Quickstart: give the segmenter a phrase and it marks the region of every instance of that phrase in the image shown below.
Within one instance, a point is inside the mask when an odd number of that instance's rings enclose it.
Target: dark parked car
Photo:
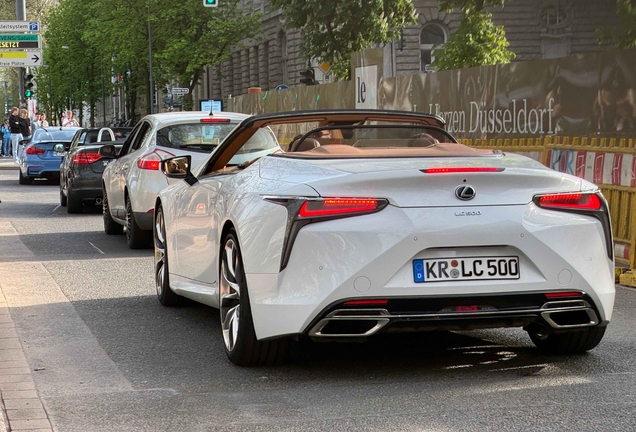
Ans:
[[[119,150],[133,128],[116,127],[112,128],[106,128],[81,129],[76,132],[68,148],[63,149],[59,146],[58,151],[66,151],[60,167],[60,204],[67,207],[68,213],[81,213],[84,203],[89,204],[101,205],[102,193],[101,177],[105,167],[112,159],[102,158],[98,151],[104,144],[114,144],[116,149]]]

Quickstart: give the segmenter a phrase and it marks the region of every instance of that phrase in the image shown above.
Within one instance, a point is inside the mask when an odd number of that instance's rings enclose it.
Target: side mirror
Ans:
[[[62,153],[66,151],[64,144],[59,143],[54,145],[53,150],[56,153]]]
[[[188,156],[180,156],[166,159],[161,161],[161,170],[168,178],[185,179],[187,183],[191,185],[195,184],[198,181],[190,171],[191,163],[191,156],[187,155]]]
[[[113,159],[117,157],[117,151],[114,145],[110,144],[100,147],[98,154],[104,158],[108,158]]]
[[[21,140],[17,143],[20,145],[25,146],[29,144],[30,140]]]

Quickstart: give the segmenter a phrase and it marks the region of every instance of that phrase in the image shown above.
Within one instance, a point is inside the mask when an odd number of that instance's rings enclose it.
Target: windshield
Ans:
[[[77,130],[78,129],[72,129],[67,128],[63,129],[40,129],[36,130],[32,139],[32,142],[55,141],[71,141]]]
[[[198,123],[179,124],[167,126],[157,131],[156,138],[156,145],[168,148],[190,150],[204,152],[208,153],[218,146],[221,140],[227,135],[236,127],[237,123],[215,123],[213,124],[196,122]]]

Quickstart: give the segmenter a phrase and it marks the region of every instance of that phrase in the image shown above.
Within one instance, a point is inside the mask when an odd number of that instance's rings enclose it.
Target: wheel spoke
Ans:
[[[231,238],[225,244],[221,261],[221,276],[219,286],[219,304],[222,332],[225,345],[228,351],[233,351],[238,338],[240,326],[240,297],[241,289],[236,279],[236,275],[237,269],[236,264],[239,257],[237,251],[236,245]]]

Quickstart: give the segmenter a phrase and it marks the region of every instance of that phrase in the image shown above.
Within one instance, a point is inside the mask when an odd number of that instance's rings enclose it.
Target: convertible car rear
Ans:
[[[226,352],[231,361],[242,366],[277,362],[283,357],[287,339],[305,336],[315,339],[367,338],[379,332],[524,327],[539,349],[559,353],[579,353],[594,348],[601,340],[611,318],[614,299],[612,236],[606,202],[598,187],[582,179],[553,171],[527,157],[460,145],[444,131],[441,118],[417,113],[376,111],[313,111],[254,116],[243,120],[196,173],[191,173],[189,157],[174,157],[161,162],[167,177],[184,179],[161,192],[156,200],[154,238],[157,295],[164,305],[175,304],[181,295],[218,308]],[[228,164],[235,153],[263,127],[269,127],[288,150],[236,165]]]

